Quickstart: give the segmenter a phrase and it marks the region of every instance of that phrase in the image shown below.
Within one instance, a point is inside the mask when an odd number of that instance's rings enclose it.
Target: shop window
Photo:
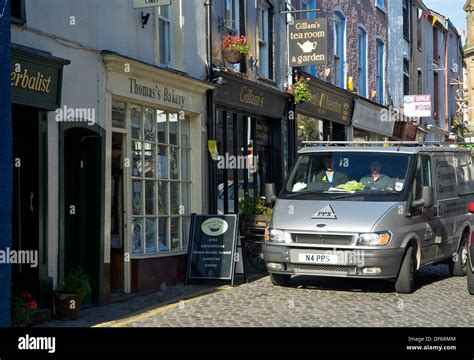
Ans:
[[[358,47],[358,93],[360,96],[367,97],[367,32],[360,26],[358,29],[358,43],[357,41]]]
[[[346,23],[345,16],[339,11],[334,12],[334,82],[337,87],[345,88],[345,49]]]
[[[384,91],[385,87],[384,60],[385,45],[381,39],[377,39],[376,44],[376,99],[380,104],[384,104]]]
[[[273,79],[273,35],[274,31],[273,16],[273,8],[265,1],[259,1],[258,6],[258,40],[259,74],[264,77],[269,79]]]
[[[23,24],[26,23],[25,6],[25,0],[10,0],[11,20],[11,22],[19,24]]]
[[[409,60],[405,58],[404,60],[403,58],[403,83],[404,95],[410,95],[410,67]]]
[[[171,65],[171,24],[170,26],[171,13],[170,15],[171,10],[169,5],[163,5],[158,7],[158,11],[159,35],[159,50],[160,64],[170,68]]]
[[[113,101],[112,104],[112,127],[119,128],[125,128],[125,120],[126,116],[125,111],[125,103],[123,102],[117,101]]]
[[[134,255],[151,255],[159,253],[170,253],[187,249],[191,210],[190,143],[190,121],[188,117],[183,118],[180,114],[134,105],[130,105],[130,112],[132,135],[131,147],[132,154],[132,250]]]

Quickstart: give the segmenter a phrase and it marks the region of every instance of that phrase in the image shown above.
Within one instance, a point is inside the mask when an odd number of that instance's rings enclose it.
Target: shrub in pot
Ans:
[[[83,300],[90,300],[91,290],[90,279],[80,268],[72,270],[65,278],[64,282],[56,287],[54,295],[55,309],[56,317],[62,319],[66,317],[70,320],[76,320],[80,312],[80,310]]]

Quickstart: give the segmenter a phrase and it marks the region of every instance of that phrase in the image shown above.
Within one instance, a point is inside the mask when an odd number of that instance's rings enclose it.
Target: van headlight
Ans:
[[[284,243],[285,241],[285,232],[281,230],[278,230],[267,227],[265,231],[265,241],[268,242],[275,242]]]
[[[359,235],[357,243],[358,245],[367,246],[384,246],[388,244],[390,242],[391,238],[391,233],[387,231],[383,232],[371,233],[367,233],[359,234]]]

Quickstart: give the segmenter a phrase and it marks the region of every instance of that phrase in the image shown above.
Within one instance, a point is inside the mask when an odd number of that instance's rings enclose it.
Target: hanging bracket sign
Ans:
[[[152,7],[161,6],[171,5],[171,0],[133,0],[133,8],[135,9]]]
[[[191,224],[191,229],[189,243],[187,279],[220,280],[229,280],[233,283],[235,271],[236,255],[238,232],[238,215],[209,215],[193,214]]]
[[[315,65],[325,65],[328,63],[327,50],[327,18],[321,18],[319,19],[311,19],[294,21],[294,24],[289,26],[289,31],[288,35],[289,39],[289,52],[290,66],[295,67],[301,67]]]

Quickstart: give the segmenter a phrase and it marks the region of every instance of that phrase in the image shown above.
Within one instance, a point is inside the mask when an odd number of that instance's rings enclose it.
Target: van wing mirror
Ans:
[[[415,207],[422,206],[427,209],[433,207],[434,200],[433,196],[434,192],[432,186],[424,186],[422,189],[422,197],[423,198],[412,201],[411,207]]]
[[[266,206],[272,207],[275,205],[276,199],[276,193],[275,184],[273,183],[266,183],[265,186],[265,194],[264,192],[265,198],[265,202]]]

